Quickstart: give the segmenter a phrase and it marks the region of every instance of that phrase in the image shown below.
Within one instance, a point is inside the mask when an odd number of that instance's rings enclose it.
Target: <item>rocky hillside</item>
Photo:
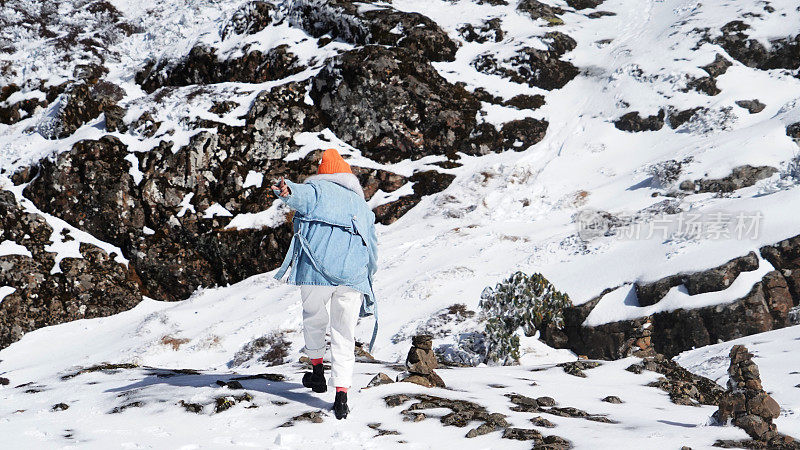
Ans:
[[[486,319],[479,305],[482,291],[517,271],[542,274],[572,300],[560,324],[521,338],[519,361],[522,365],[562,362],[579,355],[595,359],[656,358],[800,324],[800,110],[800,7],[788,0],[702,3],[690,0],[312,0],[230,1],[6,0],[0,12],[0,349],[26,348],[51,330],[75,330],[102,317],[171,307],[191,309],[197,298],[213,297],[227,313],[244,307],[255,320],[234,330],[213,313],[194,329],[185,320],[165,320],[151,333],[144,332],[159,315],[141,319],[135,344],[97,358],[75,354],[58,364],[114,363],[176,367],[170,348],[191,348],[182,363],[198,370],[229,370],[261,347],[278,348],[271,363],[290,371],[301,347],[296,292],[267,282],[248,288],[278,266],[292,234],[287,211],[269,192],[270,182],[282,176],[298,181],[315,172],[319,151],[334,146],[349,159],[377,216],[381,259],[376,281],[381,326],[375,355],[389,367],[405,358],[412,335],[431,335],[433,351],[445,363],[472,367],[486,361]],[[368,339],[373,321],[359,323],[358,336]],[[100,342],[125,336],[97,334]]]

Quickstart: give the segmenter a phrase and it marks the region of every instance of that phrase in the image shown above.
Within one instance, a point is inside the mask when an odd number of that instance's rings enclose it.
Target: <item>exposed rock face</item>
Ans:
[[[769,246],[765,246],[760,249],[761,256],[770,262],[784,278],[794,306],[800,305],[800,235],[798,235]]]
[[[800,235],[774,245],[763,247],[760,254],[778,269],[768,273],[742,298],[730,303],[693,309],[678,309],[636,319],[609,323],[592,327],[582,326],[585,320],[604,294],[582,305],[564,309],[564,330],[543,335],[549,345],[559,348],[568,348],[579,354],[595,359],[617,359],[631,355],[650,356],[656,353],[672,356],[689,349],[793,325],[793,311],[800,299]],[[757,266],[756,254],[750,253],[720,266],[696,273],[671,275],[652,283],[635,286],[641,304],[653,304],[662,298],[671,287],[685,283],[693,295],[725,289],[743,271],[755,270]]]
[[[686,191],[693,191],[696,193],[715,192],[728,193],[747,187],[752,186],[758,181],[762,179],[768,178],[778,171],[776,168],[769,166],[759,166],[755,167],[748,165],[733,168],[731,174],[719,179],[702,179],[691,181],[687,180],[680,184],[680,189]]]
[[[746,33],[750,26],[741,21],[733,21],[728,23],[721,28],[722,35],[713,42],[723,47],[729,55],[747,66],[764,70],[781,68],[793,70],[800,67],[800,35],[779,39],[770,40],[769,50],[756,39],[750,39]]]
[[[316,38],[328,34],[335,39],[340,39],[353,44],[360,45],[376,44],[386,46],[400,47],[419,54],[432,61],[453,61],[458,47],[438,25],[427,17],[420,14],[400,11],[383,4],[364,8],[356,2],[345,0],[299,0],[292,4],[287,15],[293,24],[302,28]],[[364,3],[374,3],[370,0]]]
[[[77,142],[70,151],[62,153],[54,160],[45,160],[41,162],[40,177],[26,190],[26,196],[36,199],[37,206],[47,212],[56,213],[65,220],[101,239],[119,245],[127,240],[132,241],[136,237],[127,235],[135,230],[141,230],[145,223],[145,216],[141,202],[135,194],[135,184],[127,169],[131,164],[124,159],[128,153],[126,146],[115,137],[106,136],[97,141],[87,140]],[[108,226],[111,222],[116,226]]]
[[[223,40],[233,35],[254,34],[259,32],[272,23],[275,6],[269,2],[256,0],[248,2],[244,4],[236,11],[228,22],[222,28],[220,34]]]
[[[424,171],[415,173],[407,180],[414,183],[412,187],[413,194],[403,196],[396,200],[377,207],[374,211],[376,215],[376,222],[384,224],[391,224],[421,201],[423,196],[430,195],[445,189],[450,185],[455,176],[434,171]]]
[[[398,375],[398,381],[410,382],[428,387],[446,387],[443,381],[434,370],[438,367],[436,357],[432,349],[432,336],[428,335],[417,335],[412,338],[412,346],[408,354],[406,362],[407,373]]]
[[[25,247],[30,255],[10,255],[0,257],[0,285],[13,287],[17,289],[0,302],[0,350],[21,338],[24,332],[77,319],[107,316],[130,309],[141,301],[142,297],[135,274],[124,265],[117,263],[103,249],[82,242],[78,249],[83,258],[64,258],[58,264],[59,271],[53,271],[56,254],[46,250],[45,246],[53,244],[52,237],[53,229],[42,216],[24,211],[17,203],[12,192],[0,190],[0,241],[9,240]]]
[[[123,98],[124,92],[121,88],[109,82],[101,81],[94,84],[83,82],[77,82],[68,87],[55,106],[56,110],[53,118],[39,124],[39,132],[48,139],[59,139],[67,137],[74,133],[80,126],[99,116],[104,109]]]
[[[472,64],[478,71],[503,76],[517,83],[522,83],[548,90],[561,88],[578,75],[579,70],[569,62],[560,59],[564,54],[574,49],[577,43],[570,37],[560,32],[549,32],[541,39],[548,49],[544,50],[530,47],[521,48],[515,56],[503,61],[499,61],[490,53],[485,53],[478,56]]]
[[[642,117],[636,111],[625,114],[614,122],[615,127],[620,130],[630,132],[655,131],[659,130],[663,127],[665,112],[662,110],[655,115],[651,115],[646,117]]]
[[[724,290],[738,277],[740,273],[756,270],[759,266],[758,258],[754,251],[747,255],[733,259],[726,263],[714,268],[698,272],[669,276],[650,283],[636,283],[635,287],[640,306],[650,306],[661,300],[673,286],[685,285],[689,295],[693,295]]]
[[[293,148],[292,136],[297,132],[314,130],[320,124],[315,110],[304,102],[305,89],[300,85],[288,84],[260,93],[245,118],[245,127],[233,127],[221,124],[203,124],[217,127],[218,133],[201,132],[193,137],[190,144],[173,153],[171,144],[163,144],[133,161],[143,178],[137,183],[129,173],[131,164],[127,148],[117,139],[107,136],[95,141],[81,141],[52,161],[43,161],[39,176],[26,190],[24,194],[42,209],[60,217],[121,248],[140,276],[144,291],[152,297],[165,300],[176,300],[188,297],[197,287],[231,283],[278,266],[292,233],[288,223],[274,229],[238,230],[225,228],[231,218],[223,217],[203,218],[203,211],[216,202],[232,213],[262,211],[273,201],[267,186],[242,188],[247,171],[267,172],[299,180],[314,172],[314,161],[304,160],[288,163],[279,160]],[[193,195],[184,214],[182,203],[189,193]],[[144,234],[144,226],[156,231],[151,234]]]
[[[193,48],[187,56],[177,61],[164,60],[157,62],[151,62],[140,72],[136,74],[136,80],[146,92],[151,93],[162,86],[185,86],[197,84],[211,84],[225,82],[236,82],[259,83],[283,78],[302,71],[304,67],[295,55],[287,50],[288,45],[281,45],[264,52],[257,50],[250,51],[243,49],[244,56],[223,59],[218,56],[215,49],[199,45]]]
[[[719,408],[714,416],[718,423],[727,424],[730,420],[735,425],[743,429],[754,439],[761,441],[769,441],[778,436],[776,427],[771,421],[780,416],[780,408],[776,401],[764,391],[761,382],[758,368],[752,360],[752,356],[743,345],[734,345],[730,352],[730,359],[728,389],[719,403]]]
[[[368,46],[336,56],[314,79],[310,95],[324,114],[327,123],[341,139],[363,151],[366,156],[381,162],[396,162],[406,158],[418,158],[425,155],[454,153],[476,126],[476,114],[481,105],[469,92],[444,80],[430,64],[403,49]]]

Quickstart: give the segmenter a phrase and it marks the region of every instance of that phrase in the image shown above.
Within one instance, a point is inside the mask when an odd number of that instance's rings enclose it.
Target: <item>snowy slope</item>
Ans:
[[[688,0],[608,0],[598,8],[617,15],[591,19],[583,12],[565,12],[560,30],[576,39],[578,47],[566,56],[582,73],[562,89],[546,91],[479,72],[470,64],[477,55],[488,51],[503,58],[522,46],[537,46],[550,27],[515,10],[515,4],[494,6],[467,1],[393,0],[393,8],[426,14],[457,40],[459,26],[493,17],[503,18],[504,40],[479,44],[462,41],[455,61],[433,63],[443,77],[508,99],[518,94],[545,94],[546,104],[538,110],[520,110],[483,103],[482,119],[497,123],[528,116],[550,122],[545,140],[523,151],[460,158],[461,167],[444,170],[432,165],[439,157],[382,165],[368,160],[327,131],[325,135],[352,157],[353,164],[381,168],[407,176],[420,167],[457,175],[449,189],[428,197],[391,226],[378,226],[381,260],[376,282],[381,324],[375,356],[388,364],[403,361],[411,334],[437,312],[456,303],[476,311],[481,291],[517,270],[542,273],[578,305],[611,287],[623,286],[604,298],[589,320],[594,325],[653,313],[626,303],[631,283],[684,271],[704,269],[799,233],[800,188],[786,168],[799,149],[785,133],[786,125],[800,120],[800,80],[783,70],[762,71],[736,63],[716,80],[721,93],[713,97],[681,89],[723,50],[711,43],[700,44],[696,27],[711,30],[764,7],[757,1],[717,3]],[[303,412],[325,408],[332,395],[314,399],[297,387],[300,334],[299,292],[271,281],[268,273],[230,287],[198,291],[191,299],[175,304],[146,300],[133,310],[112,317],[72,323],[35,331],[0,353],[0,374],[16,385],[31,382],[45,390],[29,395],[23,389],[0,388],[0,431],[15,436],[14,448],[81,446],[96,448],[168,445],[177,448],[223,448],[239,446],[301,448],[337,441],[344,447],[383,448],[403,439],[416,449],[446,446],[466,431],[431,422],[407,423],[378,399],[393,392],[417,392],[413,386],[388,386],[356,393],[353,418],[341,429],[327,416],[322,427],[303,423],[284,431],[275,427]],[[441,376],[457,392],[525,427],[529,416],[508,411],[507,392],[552,396],[563,404],[609,415],[622,424],[612,425],[555,417],[555,432],[582,448],[616,448],[621,441],[639,448],[707,448],[717,439],[743,439],[741,430],[703,427],[713,408],[676,407],[657,389],[644,387],[650,375],[634,376],[623,370],[631,360],[612,362],[591,372],[586,380],[565,376],[559,368],[530,373],[531,367],[574,358],[532,341],[519,368],[444,369]],[[146,30],[107,44],[108,79],[124,88],[131,117],[140,115],[152,100],[132,78],[149,57],[179,58],[198,42],[210,43],[231,57],[248,43],[264,49],[286,43],[310,68],[286,79],[261,84],[221,83],[186,103],[188,88],[178,88],[166,98],[157,118],[178,147],[197,132],[184,123],[205,115],[212,101],[222,97],[240,104],[222,119],[235,125],[260,90],[315,75],[325,58],[352,46],[340,42],[320,49],[305,33],[284,23],[249,36],[222,42],[219,30],[240,3],[204,0],[113,2],[131,24]],[[580,210],[593,209],[632,219],[646,232],[659,219],[675,227],[679,216],[661,213],[665,199],[671,207],[709,217],[716,213],[761,217],[757,235],[742,238],[672,237],[657,231],[650,238],[628,239],[610,236],[581,241],[574,218]],[[47,140],[34,131],[53,112],[46,109],[13,125],[0,125],[0,185],[10,188],[9,174],[44,157],[69,149],[74,142],[106,135],[99,117],[64,140]],[[680,180],[723,177],[739,165],[772,165],[781,173],[729,195],[692,194],[682,198],[664,197],[669,190],[652,182],[650,169],[655,163],[689,159]],[[51,43],[7,28],[0,37],[15,44],[16,53],[0,55],[15,70],[2,73],[2,85],[44,78],[54,85],[70,77],[73,61],[63,62]],[[765,384],[787,413],[778,421],[779,430],[800,436],[797,415],[800,399],[788,384],[784,358],[796,342],[797,327],[766,334],[776,342],[762,353]],[[210,401],[220,390],[213,382],[228,379],[237,373],[275,372],[287,375],[286,383],[243,382],[260,407],[195,416],[174,405],[179,401]],[[629,111],[650,115],[671,106],[679,110],[701,106],[713,111],[701,122],[651,132],[629,133],[615,129],[613,121]],[[236,352],[251,340],[274,331],[283,332],[291,345],[286,365],[228,368]],[[771,1],[776,13],[746,18],[761,41],[797,34],[800,15],[793,1]],[[192,368],[203,372],[175,385],[147,374],[147,369],[89,374],[60,381],[72,368],[106,361],[164,368]],[[727,351],[722,344],[678,359],[715,379],[725,362],[702,365]],[[758,276],[701,299],[706,306],[740,298]],[[61,2],[56,12],[64,21],[95,27],[77,3]],[[486,448],[526,447],[525,443],[499,439],[496,432],[458,445]],[[164,135],[149,139],[116,133],[132,152],[149,151]],[[379,370],[395,376],[397,368],[358,363],[356,385],[363,386]],[[326,143],[310,133],[294,137],[301,150],[286,159],[296,159]],[[264,204],[264,215],[233,218],[240,223],[272,224],[277,207]],[[767,107],[753,115],[733,102],[757,97]],[[443,342],[479,323],[445,324]],[[121,393],[145,405],[117,414],[105,414],[124,403]],[[677,291],[657,307],[675,309],[687,304]],[[402,433],[373,439],[372,421]],[[359,323],[358,336],[367,341],[374,322],[370,318]],[[165,336],[189,340],[176,350],[161,342]],[[627,403],[613,406],[598,399],[617,394]],[[67,411],[49,412],[60,401],[71,405]],[[57,231],[70,225],[48,216]],[[41,95],[34,88],[12,99]],[[1,251],[19,251],[2,241]],[[507,386],[503,389],[486,388],[491,383]],[[771,267],[763,260],[759,275]]]
[[[31,332],[2,353],[4,374],[12,383],[0,391],[0,429],[9,448],[163,448],[318,448],[442,448],[457,444],[464,448],[530,448],[528,443],[500,438],[497,432],[471,439],[461,439],[470,428],[442,427],[435,418],[449,411],[425,410],[429,418],[417,423],[402,420],[401,407],[387,408],[382,398],[397,393],[423,393],[474,402],[505,415],[512,426],[530,429],[530,420],[539,413],[515,412],[505,394],[520,393],[530,397],[551,396],[559,406],[575,407],[619,423],[605,423],[541,414],[557,426],[539,430],[571,440],[576,448],[612,449],[624,442],[626,448],[710,448],[716,439],[745,439],[745,433],[735,428],[705,426],[715,407],[679,406],[671,403],[665,392],[645,385],[659,377],[650,371],[637,375],[625,370],[636,358],[610,362],[586,371],[586,379],[568,375],[551,363],[573,358],[540,348],[539,363],[512,367],[486,367],[439,370],[449,389],[428,389],[404,383],[351,391],[352,416],[341,423],[326,413],[321,424],[298,421],[292,427],[279,427],[290,419],[310,411],[326,410],[334,394],[311,395],[297,382],[304,367],[293,362],[269,368],[255,361],[248,367],[227,367],[236,349],[267,329],[291,329],[300,324],[297,292],[277,285],[267,276],[259,276],[234,286],[200,292],[191,299],[175,304],[146,301],[132,310],[112,317],[72,322]],[[797,395],[788,387],[786,373],[789,363],[779,349],[792,349],[800,326],[751,338],[773,341],[768,352],[755,346],[764,382],[785,409],[778,425],[789,432],[797,429]],[[215,384],[238,376],[261,373],[284,374],[286,381],[241,380],[243,387],[254,398],[214,415],[214,401],[217,397],[243,394]],[[714,347],[682,358],[696,371],[716,376],[723,361],[714,357],[728,350]],[[354,387],[363,387],[379,370],[393,377],[398,373],[397,365],[380,363],[357,363]],[[106,362],[137,364],[138,368],[100,371],[75,375],[79,368]],[[160,341],[164,335],[190,339],[176,349]],[[180,401],[205,405],[200,414],[183,411]],[[300,337],[292,333],[292,347],[288,361],[297,361]],[[367,425],[377,423],[379,429],[396,431],[401,434],[381,436]],[[615,405],[600,400],[613,394],[625,403]],[[195,374],[170,373],[170,369],[199,369]],[[67,403],[67,410],[51,411],[54,404]],[[261,293],[271,288],[277,296],[269,300]]]

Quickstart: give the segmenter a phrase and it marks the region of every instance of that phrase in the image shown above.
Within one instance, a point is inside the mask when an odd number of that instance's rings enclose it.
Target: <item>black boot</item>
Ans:
[[[336,418],[340,420],[346,418],[350,411],[347,402],[347,393],[342,391],[336,393],[335,400],[333,407],[333,410]]]
[[[303,377],[302,382],[303,386],[312,389],[313,392],[319,393],[323,393],[327,391],[327,387],[326,380],[324,376],[324,368],[322,363],[313,366],[313,372],[306,372]]]

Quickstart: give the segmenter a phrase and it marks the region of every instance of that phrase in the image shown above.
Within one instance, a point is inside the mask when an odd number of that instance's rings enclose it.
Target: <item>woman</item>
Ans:
[[[331,326],[332,384],[337,389],[333,409],[337,419],[346,418],[349,412],[347,404],[347,391],[351,384],[354,364],[354,332],[358,317],[373,314],[375,306],[371,280],[377,269],[377,244],[374,224],[375,216],[366,203],[360,183],[344,160],[335,149],[328,149],[323,154],[317,175],[311,176],[302,184],[282,180],[271,188],[279,198],[295,211],[293,223],[294,235],[285,259],[275,277],[281,280],[291,266],[286,282],[302,286],[304,350],[311,360],[314,370],[304,374],[303,385],[319,393],[325,392],[327,388],[322,361],[325,351],[325,334],[329,321]],[[330,303],[330,316],[326,309]]]

